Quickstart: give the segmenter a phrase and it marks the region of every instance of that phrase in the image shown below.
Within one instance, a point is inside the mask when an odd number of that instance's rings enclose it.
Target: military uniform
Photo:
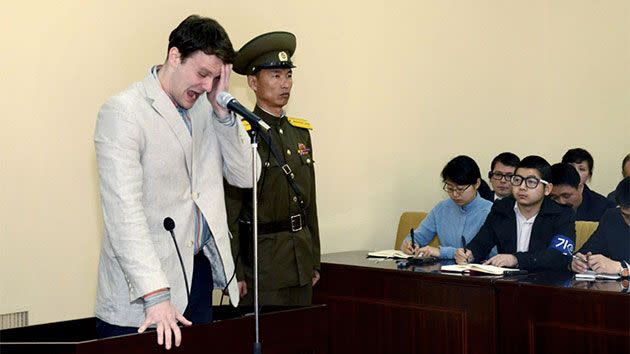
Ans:
[[[258,151],[263,165],[261,176],[258,182],[258,239],[259,305],[306,305],[311,303],[313,271],[320,269],[320,243],[317,216],[313,152],[310,134],[311,126],[307,120],[275,116],[256,106],[253,112],[271,127],[269,135],[290,169],[290,176],[298,187],[300,196],[292,187],[284,172],[289,170],[273,154],[267,141],[258,134]],[[243,190],[226,184],[226,204],[230,229],[234,237],[232,242],[233,252],[236,259],[238,280],[247,280],[248,294],[241,303],[252,304],[253,278],[251,222],[252,218],[251,189]],[[295,47],[286,44],[287,35],[294,36],[285,32],[275,32],[254,38],[240,50],[236,60],[234,69],[237,73],[254,74],[257,69],[271,67],[293,67],[290,57]],[[246,129],[250,130],[249,124],[245,123]],[[251,47],[257,48],[252,54]]]

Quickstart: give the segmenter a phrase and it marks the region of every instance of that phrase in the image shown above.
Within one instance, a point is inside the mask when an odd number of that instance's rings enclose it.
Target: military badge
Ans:
[[[298,143],[298,152],[300,155],[301,156],[305,156],[309,155],[310,149],[305,146],[306,145],[302,143]]]
[[[288,61],[288,56],[286,52],[282,51],[281,50],[278,54],[278,56],[279,60],[285,62],[283,61]]]

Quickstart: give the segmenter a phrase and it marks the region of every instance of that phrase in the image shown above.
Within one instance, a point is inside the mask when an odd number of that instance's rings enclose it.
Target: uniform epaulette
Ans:
[[[241,122],[243,125],[246,131],[250,131],[251,129],[251,125],[247,120],[243,119],[242,118]]]
[[[313,128],[310,122],[304,119],[294,118],[288,117],[287,119],[289,123],[293,126],[306,129],[313,130]]]

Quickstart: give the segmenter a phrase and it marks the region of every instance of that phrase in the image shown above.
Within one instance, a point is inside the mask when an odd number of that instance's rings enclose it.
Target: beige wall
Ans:
[[[298,36],[294,90],[288,113],[312,120],[318,181],[319,218],[324,252],[392,247],[398,215],[403,210],[428,210],[442,197],[439,173],[446,160],[458,154],[469,154],[486,170],[493,155],[508,149],[520,155],[540,154],[555,163],[569,147],[581,146],[593,153],[596,163],[592,188],[607,194],[620,178],[620,159],[630,151],[630,1],[443,1],[301,1],[272,3],[278,8],[265,7],[259,1],[147,1],[72,1],[11,2],[3,7],[0,24],[1,62],[0,196],[0,313],[29,309],[32,323],[91,316],[93,311],[96,272],[102,223],[92,137],[96,111],[106,98],[143,77],[150,65],[163,61],[169,31],[190,12],[215,17],[226,27],[236,48],[257,34],[273,30],[290,30]],[[249,106],[254,103],[243,78],[235,76],[232,92]]]

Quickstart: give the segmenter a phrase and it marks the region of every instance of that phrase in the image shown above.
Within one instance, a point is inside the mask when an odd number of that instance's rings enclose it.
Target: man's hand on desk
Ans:
[[[591,269],[597,273],[613,274],[617,274],[621,272],[622,267],[621,263],[610,259],[600,254],[592,255],[588,258],[588,265]]]
[[[175,337],[175,346],[179,347],[181,343],[181,331],[177,324],[177,321],[188,327],[193,324],[176,310],[169,299],[167,300],[147,308],[145,311],[145,321],[138,330],[138,333],[142,333],[153,324],[157,324],[157,341],[158,345],[164,344],[167,350],[171,349],[172,335],[173,333]]]
[[[483,264],[487,265],[491,265],[499,267],[514,267],[518,264],[518,260],[517,259],[514,255],[510,254],[497,254],[484,262]]]
[[[466,264],[473,260],[473,256],[472,251],[468,249],[465,252],[463,248],[460,248],[455,251],[454,259],[455,257],[455,262],[458,264]]]

